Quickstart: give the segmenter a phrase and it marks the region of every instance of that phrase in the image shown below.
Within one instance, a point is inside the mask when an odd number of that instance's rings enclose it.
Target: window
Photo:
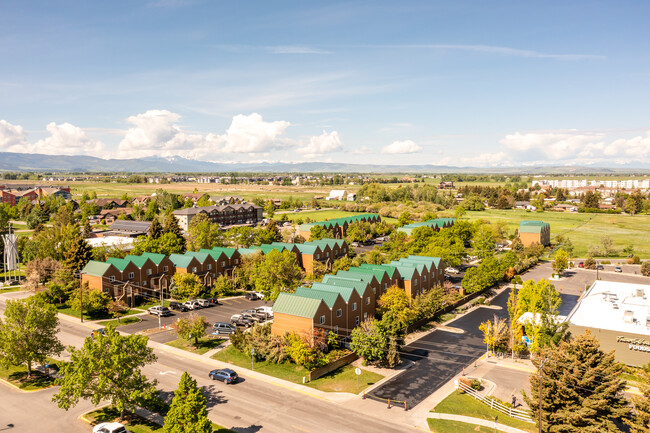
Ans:
[[[197,267],[193,267],[192,270],[193,273],[196,273],[197,271]]]
[[[142,283],[143,286],[147,286],[147,282],[145,279]]]
[[[415,286],[418,284],[418,280],[416,279],[415,280],[414,278],[413,283]]]
[[[320,254],[316,254],[316,259],[319,259],[320,258]]]
[[[423,282],[426,282],[426,275],[423,275]]]
[[[370,303],[370,297],[367,297],[366,300],[366,305],[369,305]]]
[[[338,334],[339,330],[339,329],[338,325],[335,325],[334,329],[334,333],[337,334]]]
[[[377,288],[373,287],[373,293],[376,294],[376,289]]]
[[[364,320],[366,320],[368,315],[367,312],[364,312]]]
[[[222,267],[225,267],[226,263],[225,261],[222,261]]]
[[[115,276],[110,276],[109,279],[110,282],[114,282],[115,280]]]
[[[168,272],[168,266],[164,266],[164,272]]]
[[[384,288],[386,291],[388,284],[388,283],[384,283]]]
[[[208,270],[209,270],[213,269],[211,268],[211,264],[208,264]]]
[[[132,272],[131,272],[128,274],[128,278],[131,279],[135,278],[134,277],[134,273]]]
[[[151,275],[152,274],[152,270],[151,269],[147,269],[146,273],[147,275]]]
[[[321,315],[323,316],[320,316],[320,324],[324,324],[325,322],[325,315]]]
[[[359,317],[360,316],[356,316],[355,321],[356,325],[359,325],[360,322]]]
[[[336,317],[341,317],[342,315],[342,309],[337,309],[336,313]]]
[[[239,260],[237,259],[235,259],[234,262],[236,264],[238,264]]]
[[[326,252],[325,255],[325,257],[329,257],[329,252]]]
[[[352,305],[352,311],[356,311],[357,309],[357,304],[355,301]]]

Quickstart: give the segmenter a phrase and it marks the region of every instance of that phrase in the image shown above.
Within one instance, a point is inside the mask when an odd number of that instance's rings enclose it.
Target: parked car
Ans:
[[[93,433],[130,433],[126,430],[125,426],[120,423],[114,422],[105,422],[97,425],[92,429]]]
[[[105,329],[106,328],[99,328],[92,331],[91,332],[91,337],[94,339],[99,336],[104,336],[106,332]]]
[[[274,316],[272,307],[268,306],[261,306],[255,308],[256,311],[265,313],[272,318]]]
[[[459,272],[459,270],[455,268],[451,267],[447,267],[446,269],[445,267],[445,272],[451,274],[458,274]]]
[[[210,298],[205,299],[210,302],[211,306],[221,305],[218,298],[217,297],[214,297]]]
[[[248,292],[244,295],[246,299],[253,301],[260,299],[257,294],[256,292]]]
[[[446,273],[444,275],[445,280],[446,279],[450,279],[452,278],[450,274]]]
[[[147,310],[148,314],[163,317],[172,315],[172,313],[170,309],[166,307],[162,306],[155,306],[151,307]]]
[[[172,310],[174,310],[184,312],[188,311],[188,308],[183,304],[179,302],[173,301],[172,300],[169,304],[169,308]]]
[[[351,245],[353,247],[358,247],[359,245],[359,243],[357,242],[352,242]]]
[[[600,264],[598,264],[596,268],[598,270],[604,270],[604,266]]]
[[[245,318],[255,324],[256,323],[260,323],[264,321],[264,318],[261,317],[257,315],[254,315],[245,311],[241,313],[241,316]]]
[[[220,380],[227,384],[231,384],[235,383],[238,379],[237,373],[231,369],[228,368],[224,369],[213,370],[209,372],[209,378],[213,380]]]
[[[616,266],[614,270],[616,272],[620,273],[622,272],[622,268],[620,266]]]
[[[202,308],[201,307],[201,306],[197,300],[189,300],[191,301],[186,301],[183,305],[190,310],[194,310]]]
[[[198,299],[196,300],[201,307],[201,308],[205,308],[212,307],[215,305],[210,299]]]
[[[230,321],[231,324],[237,326],[242,326],[247,328],[253,326],[254,322],[245,317],[240,314],[234,314],[236,315],[231,316]]]
[[[236,331],[236,327],[229,323],[223,322],[215,322],[213,325],[214,332],[212,333],[213,335],[230,334],[234,333]]]
[[[579,262],[578,267],[580,268],[584,268],[584,262]]]

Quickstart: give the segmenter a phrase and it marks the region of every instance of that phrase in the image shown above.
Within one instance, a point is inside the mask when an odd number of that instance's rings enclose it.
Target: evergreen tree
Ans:
[[[165,219],[163,233],[164,234],[170,233],[176,236],[181,242],[183,247],[182,247],[185,252],[185,239],[179,226],[178,221],[174,215],[170,213]]]
[[[82,222],[83,226],[83,235],[87,237],[92,232],[92,228],[88,219],[89,218],[84,218]]]
[[[644,367],[642,374],[643,382],[641,386],[642,395],[640,396],[631,395],[631,400],[634,406],[633,415],[631,419],[626,420],[626,424],[630,427],[630,433],[646,433],[650,432],[650,363]]]
[[[64,251],[65,260],[64,261],[64,266],[75,273],[81,271],[92,258],[92,249],[80,234],[73,239],[73,241],[70,247],[67,251]]]
[[[533,363],[539,370],[541,365],[543,378],[541,395],[542,403],[542,432],[580,433],[585,432],[620,432],[619,428],[614,424],[614,420],[621,420],[627,417],[629,409],[623,395],[625,383],[620,377],[622,365],[614,361],[614,352],[605,353],[600,350],[598,340],[588,332],[570,341],[563,341],[558,346],[553,345],[541,349],[538,357],[534,358]],[[524,400],[530,408],[535,422],[539,423],[539,408],[540,382],[538,372],[530,376],[531,396],[524,394]]]
[[[154,217],[152,221],[152,223],[150,227],[149,232],[150,237],[154,239],[158,239],[162,234],[163,232],[162,225],[161,225],[158,217]]]
[[[169,410],[166,416],[163,431],[166,433],[212,433],[212,425],[207,415],[206,404],[206,399],[197,385],[197,382],[185,371],[180,380],[178,389],[174,392],[174,396]]]

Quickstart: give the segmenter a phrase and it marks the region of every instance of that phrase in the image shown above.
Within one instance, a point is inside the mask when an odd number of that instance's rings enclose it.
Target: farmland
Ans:
[[[603,236],[608,236],[612,239],[620,257],[624,256],[621,250],[627,246],[634,245],[634,253],[645,259],[650,258],[650,238],[646,235],[650,230],[650,215],[635,215],[575,213],[549,212],[538,213],[521,210],[489,210],[481,212],[467,212],[464,218],[471,220],[483,219],[493,223],[504,223],[508,232],[513,235],[521,220],[541,220],[550,224],[552,243],[557,235],[562,235],[569,238],[573,244],[575,257],[586,257],[590,245],[598,245]]]

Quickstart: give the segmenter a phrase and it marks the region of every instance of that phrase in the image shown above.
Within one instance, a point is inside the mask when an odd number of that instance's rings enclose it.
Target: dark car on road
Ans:
[[[226,368],[226,369],[211,370],[208,377],[213,380],[220,380],[227,384],[231,384],[235,383],[238,379],[238,375],[234,370]]]
[[[600,265],[597,265],[596,269],[599,270],[604,270],[604,266],[599,264]]]
[[[259,298],[257,294],[258,293],[253,292],[249,292],[244,295],[246,299],[251,300],[251,301],[258,300]]]
[[[242,326],[247,328],[253,326],[254,322],[245,317],[240,314],[236,314],[231,317],[230,322],[233,325],[238,326]]]
[[[105,328],[99,328],[92,331],[91,332],[91,337],[94,339],[99,336],[104,336],[106,331],[105,332]]]
[[[173,301],[169,303],[169,308],[172,310],[183,312],[189,311],[187,307],[183,304],[179,302],[178,302]]]

